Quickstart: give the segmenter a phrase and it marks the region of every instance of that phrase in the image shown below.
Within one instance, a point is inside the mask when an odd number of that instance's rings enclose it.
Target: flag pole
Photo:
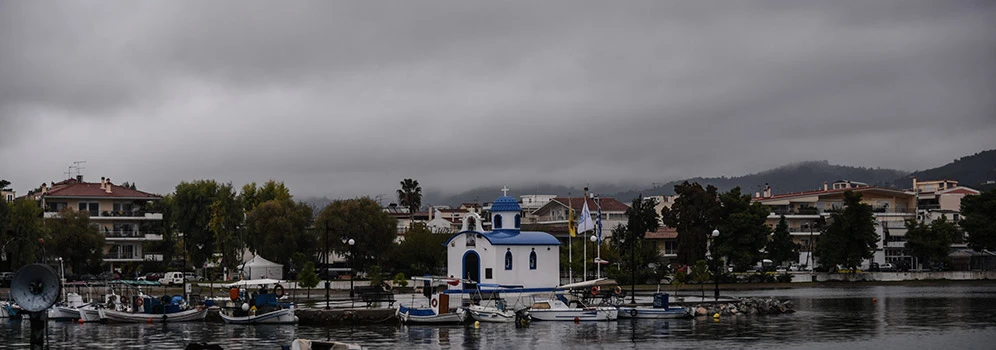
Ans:
[[[596,266],[597,271],[596,278],[600,278],[600,271],[601,263],[600,250],[602,242],[602,229],[601,216],[600,197],[596,196],[595,201],[597,208],[597,222],[596,226],[597,234],[597,257],[598,263]]]
[[[569,237],[569,283],[574,283],[573,276],[573,267],[572,260],[573,256],[572,249],[574,233],[575,228],[573,228],[573,212],[571,204],[571,195],[569,192],[568,201],[568,208],[569,206],[568,215],[568,224],[567,222]]]

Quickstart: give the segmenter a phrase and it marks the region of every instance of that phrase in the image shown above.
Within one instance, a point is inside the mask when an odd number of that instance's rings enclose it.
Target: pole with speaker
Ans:
[[[15,302],[25,311],[29,313],[31,330],[31,337],[30,341],[31,349],[43,349],[46,336],[47,309],[56,303],[61,293],[61,284],[58,276],[52,268],[43,264],[32,264],[23,267],[17,271],[11,283],[11,295]]]

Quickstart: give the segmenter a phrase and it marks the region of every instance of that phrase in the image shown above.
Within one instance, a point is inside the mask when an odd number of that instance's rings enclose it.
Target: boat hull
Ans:
[[[251,316],[242,316],[240,317],[228,315],[224,312],[219,313],[221,317],[226,323],[233,324],[296,324],[299,319],[295,314],[293,309],[281,309],[259,315]]]
[[[515,322],[515,313],[509,310],[498,310],[497,308],[491,307],[469,306],[466,310],[470,317],[477,321],[483,322],[506,323]]]
[[[82,308],[78,309],[80,316],[81,321],[86,322],[97,322],[101,321],[99,310],[96,308]]]
[[[619,307],[618,318],[656,319],[671,319],[690,318],[691,314],[684,308],[679,307],[661,308]]]
[[[467,314],[461,311],[450,313],[426,315],[415,315],[400,309],[396,313],[399,320],[404,324],[461,324],[466,320]]]
[[[110,322],[131,323],[162,322],[184,322],[203,321],[207,313],[207,309],[192,309],[173,313],[163,314],[130,313],[104,309],[100,309],[101,319],[105,319]]]
[[[80,314],[79,309],[60,306],[52,306],[48,311],[48,319],[56,321],[68,321],[75,320],[80,318]]]
[[[533,320],[544,321],[609,321],[618,319],[618,310],[614,308],[602,307],[596,308],[574,309],[536,309],[530,310],[530,315]]]

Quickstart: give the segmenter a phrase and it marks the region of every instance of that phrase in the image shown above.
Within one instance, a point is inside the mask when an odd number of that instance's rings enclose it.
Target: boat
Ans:
[[[207,309],[202,306],[194,308],[188,305],[182,296],[164,296],[158,299],[143,294],[134,298],[131,306],[122,311],[103,308],[97,309],[101,319],[110,322],[132,323],[159,322],[181,322],[202,321],[206,317]]]
[[[483,322],[509,323],[516,321],[516,311],[507,308],[507,303],[500,295],[498,290],[502,288],[508,289],[522,288],[521,284],[516,286],[508,285],[477,283],[478,290],[473,299],[475,303],[465,307],[464,308],[468,315],[476,321]],[[490,287],[496,289],[485,292],[481,291],[481,287]],[[521,317],[527,317],[524,313]]]
[[[609,321],[618,319],[618,308],[609,306],[600,306],[590,307],[583,304],[579,300],[569,301],[563,294],[557,294],[555,298],[536,301],[529,309],[529,314],[532,320],[545,321]]]
[[[18,319],[22,318],[23,314],[19,306],[12,302],[4,301],[0,301],[0,318]]]
[[[73,321],[81,318],[79,308],[88,305],[83,303],[82,296],[77,293],[66,293],[64,301],[55,305],[48,309],[48,319],[58,321]]]
[[[625,318],[648,319],[668,319],[691,318],[692,314],[689,309],[682,307],[671,307],[669,304],[669,294],[660,292],[660,286],[657,291],[653,296],[653,303],[652,307],[631,305],[627,306],[619,305],[619,318]]]
[[[340,342],[334,341],[324,341],[304,339],[295,339],[292,343],[290,349],[293,350],[358,350],[363,349],[359,344]]]
[[[80,317],[81,322],[99,322],[102,320],[100,314],[98,306],[91,304],[80,308],[78,310]]]
[[[428,294],[432,291],[426,288],[425,292],[427,296],[430,296],[430,308],[420,308],[412,306],[404,306],[400,302],[396,311],[396,315],[402,324],[460,324],[464,322],[468,316],[466,311],[462,308],[456,308],[452,310],[449,307],[450,296],[443,293]],[[413,280],[424,281],[428,286],[434,281],[439,281],[439,278],[431,277],[413,277]]]
[[[268,279],[258,279],[256,280],[245,280],[225,285],[229,290],[231,300],[225,303],[221,310],[220,315],[225,322],[231,324],[295,324],[300,319],[295,315],[293,303],[282,303],[278,301],[284,296],[284,287],[280,285],[278,280]],[[258,291],[248,292],[251,287],[259,287]],[[271,291],[266,288],[270,284],[275,285]]]

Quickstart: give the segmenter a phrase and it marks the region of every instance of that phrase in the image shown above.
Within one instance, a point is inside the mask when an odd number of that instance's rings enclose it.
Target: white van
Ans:
[[[182,272],[166,272],[163,277],[158,281],[164,285],[178,285],[183,283],[184,277]]]

